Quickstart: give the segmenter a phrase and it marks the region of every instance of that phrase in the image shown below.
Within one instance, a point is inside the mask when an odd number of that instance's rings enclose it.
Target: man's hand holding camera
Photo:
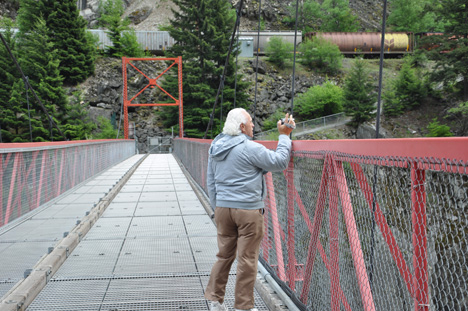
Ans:
[[[295,128],[295,124],[293,116],[288,113],[285,116],[285,118],[278,121],[277,126],[280,135],[281,134],[290,135],[290,134]]]

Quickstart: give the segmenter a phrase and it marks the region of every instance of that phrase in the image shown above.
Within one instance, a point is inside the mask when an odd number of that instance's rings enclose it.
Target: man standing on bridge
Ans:
[[[215,211],[215,219],[217,226],[218,253],[216,262],[213,266],[208,284],[205,293],[205,298],[211,301],[211,311],[228,311],[224,303],[225,290],[231,266],[237,256],[238,261],[236,279],[234,308],[238,311],[258,311],[254,308],[254,285],[256,278],[260,243],[263,236],[263,201],[266,191],[263,175],[269,171],[281,171],[286,169],[290,158],[291,142],[289,135],[295,126],[294,119],[287,114],[283,122],[278,120],[279,141],[276,151],[270,150],[260,144],[250,140],[253,136],[253,124],[251,116],[243,108],[235,108],[229,112],[222,133],[215,138],[210,147],[209,154],[207,177],[208,193],[212,207]]]

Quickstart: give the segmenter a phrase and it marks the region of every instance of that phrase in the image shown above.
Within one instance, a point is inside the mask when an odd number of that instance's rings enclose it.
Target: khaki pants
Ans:
[[[234,307],[237,309],[249,309],[254,307],[254,286],[256,278],[260,243],[263,237],[263,219],[262,210],[250,210],[231,208],[216,207],[215,214],[215,219],[217,226],[217,235],[219,251],[217,255],[217,261],[213,266],[208,284],[205,293],[205,299],[212,301],[218,301],[223,304],[226,286],[231,266],[236,257],[236,249],[238,254],[237,257],[238,261],[235,288],[235,300]]]

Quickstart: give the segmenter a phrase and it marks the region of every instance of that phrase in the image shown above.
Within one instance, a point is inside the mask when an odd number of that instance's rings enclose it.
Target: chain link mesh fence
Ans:
[[[135,144],[133,140],[117,140],[111,141],[76,142],[25,144],[29,147],[17,148],[0,148],[0,200],[1,204],[0,219],[0,227],[53,199],[68,190],[108,168],[126,159],[135,154]]]
[[[265,237],[261,246],[261,257],[275,273],[279,283],[287,286],[305,310],[468,310],[468,166],[465,141],[453,147],[459,161],[441,157],[405,156],[407,150],[426,142],[406,140],[396,153],[401,152],[402,156],[370,155],[386,153],[374,151],[352,154],[327,150],[313,150],[315,142],[304,142],[298,147],[294,144],[292,159],[288,169],[283,172],[266,174],[267,194],[265,201]],[[178,139],[175,143],[175,153],[199,184],[206,190],[206,171],[209,141]],[[429,146],[436,153],[445,152],[441,139]],[[385,142],[382,149],[392,150],[394,142]],[[369,141],[367,150],[380,150]],[[306,150],[295,150],[306,145]]]
[[[294,132],[292,134],[293,138],[302,135],[334,127],[345,124],[351,119],[346,116],[344,112],[339,113],[318,118],[301,122],[296,123],[296,127]],[[278,134],[278,130],[275,128],[273,129],[256,134],[255,137],[258,140],[277,140]]]

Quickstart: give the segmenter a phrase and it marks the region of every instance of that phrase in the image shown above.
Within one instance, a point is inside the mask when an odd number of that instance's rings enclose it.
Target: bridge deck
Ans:
[[[86,235],[27,310],[210,310],[203,294],[217,250],[215,227],[178,164],[171,154],[159,155],[150,155],[141,163],[109,205],[103,214]],[[142,156],[137,155],[119,164],[61,196],[49,205],[40,208],[0,230],[0,296],[5,295],[41,257],[63,237],[63,232],[70,231],[83,216],[105,195]],[[232,311],[235,269],[234,263],[227,289],[226,304]],[[260,310],[269,310],[256,291],[256,307]]]

